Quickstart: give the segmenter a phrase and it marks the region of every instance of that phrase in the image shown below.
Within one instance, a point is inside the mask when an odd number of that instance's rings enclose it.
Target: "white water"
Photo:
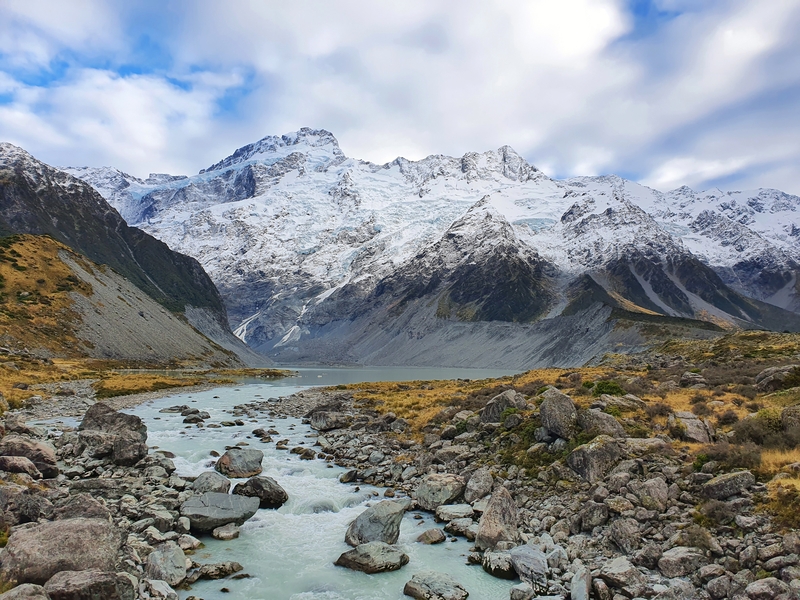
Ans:
[[[200,563],[233,560],[242,564],[250,579],[197,582],[191,591],[179,593],[182,600],[191,594],[209,600],[408,600],[402,593],[404,585],[416,571],[431,569],[450,574],[464,586],[475,600],[503,600],[509,597],[509,588],[515,583],[490,577],[478,566],[466,566],[466,555],[471,544],[463,539],[432,546],[416,543],[415,538],[426,529],[439,526],[428,513],[421,522],[408,513],[402,523],[398,545],[411,559],[400,571],[370,575],[335,566],[334,562],[341,553],[351,549],[343,541],[347,525],[371,503],[383,498],[371,496],[373,491],[383,491],[363,485],[358,493],[353,486],[339,483],[337,477],[344,470],[319,460],[306,461],[247,436],[256,427],[273,427],[281,433],[272,439],[290,438],[290,446],[315,443],[309,427],[294,419],[255,419],[241,427],[199,428],[184,425],[179,414],[159,414],[160,408],[185,403],[211,413],[210,423],[232,419],[227,411],[235,405],[291,394],[311,385],[326,385],[371,380],[394,380],[456,378],[479,378],[502,375],[508,372],[447,369],[302,369],[302,377],[185,394],[178,394],[142,405],[131,411],[145,420],[149,433],[148,444],[176,453],[175,464],[180,475],[196,475],[210,468],[210,450],[224,451],[225,446],[244,441],[265,452],[263,474],[274,478],[288,493],[290,501],[278,510],[263,509],[243,525],[239,539],[223,543],[205,535],[201,538],[206,546],[193,557]]]

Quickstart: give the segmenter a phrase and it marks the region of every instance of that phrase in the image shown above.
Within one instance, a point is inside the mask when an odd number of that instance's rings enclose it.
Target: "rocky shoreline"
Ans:
[[[409,559],[395,546],[400,517],[408,510],[431,511],[442,525],[420,534],[418,543],[439,543],[450,537],[465,537],[475,543],[467,560],[495,577],[521,581],[511,589],[511,600],[528,600],[538,597],[611,600],[628,598],[756,600],[797,597],[800,586],[800,535],[793,531],[782,534],[767,515],[756,510],[756,500],[767,491],[746,469],[728,473],[712,461],[694,469],[666,437],[629,438],[615,417],[598,409],[580,410],[569,396],[550,386],[532,398],[508,389],[476,411],[460,411],[440,426],[426,428],[422,437],[411,435],[406,421],[364,407],[349,393],[312,388],[284,398],[242,404],[232,409],[231,419],[262,422],[286,416],[304,419],[319,434],[315,444],[290,448],[274,429],[255,428],[252,437],[310,460],[324,460],[347,468],[340,480],[353,485],[369,484],[384,488],[385,499],[366,509],[341,536],[355,549],[342,554],[336,564],[370,573],[400,569]],[[90,405],[78,430],[47,431],[27,425],[22,416],[7,413],[0,448],[0,502],[9,543],[0,555],[0,575],[6,587],[20,583],[0,598],[178,598],[174,590],[201,578],[245,577],[237,563],[197,564],[191,556],[207,532],[223,540],[237,537],[239,526],[259,508],[278,508],[287,497],[276,481],[260,476],[262,453],[253,447],[231,447],[218,459],[215,469],[192,481],[177,476],[168,451],[147,452],[146,428],[136,416],[124,415],[103,402]],[[411,577],[403,591],[412,598],[466,599],[470,591],[446,574],[426,571]],[[502,463],[502,452],[526,421],[541,424],[527,453],[531,459],[561,450],[563,457],[530,470]],[[197,426],[216,427],[201,410],[181,406],[169,408]],[[119,400],[127,406],[153,398],[149,394]],[[635,397],[604,397],[603,402],[636,402]],[[249,479],[232,490],[228,477]],[[578,437],[589,430],[595,437],[580,445]]]

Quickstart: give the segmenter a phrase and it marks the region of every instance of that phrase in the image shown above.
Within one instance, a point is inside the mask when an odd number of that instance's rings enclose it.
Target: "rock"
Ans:
[[[191,485],[192,490],[198,493],[213,492],[228,494],[231,484],[230,480],[215,471],[208,471],[200,474]]]
[[[30,476],[34,479],[41,479],[43,475],[30,459],[24,456],[0,456],[0,470],[10,473],[24,473]]]
[[[348,545],[355,546],[375,541],[379,541],[388,544],[393,544],[397,542],[399,535],[399,529],[405,510],[406,504],[390,500],[384,500],[362,512],[349,526],[345,536],[345,541]]]
[[[792,591],[787,584],[773,577],[770,577],[758,580],[751,583],[746,587],[745,592],[750,600],[773,600],[783,594],[788,594]]]
[[[513,567],[509,552],[501,551],[493,551],[489,550],[484,553],[482,562],[482,566],[485,572],[495,577],[503,579],[515,579],[517,575]]]
[[[351,424],[351,417],[346,414],[338,412],[317,411],[312,414],[310,418],[310,423],[311,427],[319,431],[327,431],[347,427]]]
[[[679,383],[680,387],[684,387],[703,386],[707,385],[707,381],[700,373],[687,372],[683,373],[680,379]]]
[[[456,519],[465,518],[472,518],[474,513],[473,507],[468,504],[457,504],[453,505],[440,505],[435,512],[436,520],[442,522],[449,522]]]
[[[229,523],[223,526],[215,528],[212,532],[212,537],[219,540],[227,541],[238,538],[240,534],[239,527],[233,523]]]
[[[43,442],[36,442],[20,436],[14,435],[8,435],[0,441],[0,456],[17,456],[29,459],[44,478],[53,478],[57,477],[59,473],[56,463],[56,458],[54,449],[50,445]]]
[[[112,453],[112,460],[116,465],[125,466],[133,466],[147,455],[148,449],[146,442],[142,441],[138,432],[130,431],[120,433],[113,442]]]
[[[464,480],[461,476],[445,473],[436,473],[427,475],[420,484],[417,489],[417,502],[420,508],[432,511],[442,504],[449,504],[460,497],[465,487]]]
[[[494,397],[487,403],[482,412],[480,418],[481,423],[499,423],[501,420],[501,416],[504,411],[510,408],[518,408],[517,401],[518,394],[513,390],[507,390]]]
[[[94,570],[87,570],[83,571],[62,571],[56,574],[45,584],[44,588],[51,600],[134,600],[135,592],[133,584],[130,578],[124,574]]]
[[[77,518],[43,523],[26,529],[19,529],[13,532],[2,555],[2,566],[0,574],[7,581],[13,580],[19,583],[30,583],[43,584],[59,571],[80,571],[90,569],[113,571],[117,553],[122,543],[121,532],[106,520]]]
[[[543,551],[539,548],[528,545],[523,545],[510,549],[510,554],[513,567],[523,582],[537,586],[537,588],[546,587],[547,577],[549,570],[546,557]]]
[[[590,573],[586,567],[582,564],[580,564],[573,574],[570,587],[570,600],[589,600],[592,587],[592,578]]]
[[[185,583],[191,584],[201,579],[214,580],[221,579],[235,573],[242,571],[243,567],[240,563],[233,561],[226,561],[221,563],[207,564],[200,565],[197,569],[187,575]]]
[[[668,417],[668,426],[672,429],[676,428],[681,431],[681,438],[687,441],[706,444],[711,442],[713,432],[709,431],[709,427],[694,414],[686,411],[678,411]]]
[[[628,518],[618,518],[613,521],[608,529],[608,534],[610,538],[621,550],[627,554],[633,553],[639,546],[641,535],[639,525],[636,520]]]
[[[33,584],[22,584],[0,595],[0,600],[50,600],[44,588],[41,586]]]
[[[70,497],[70,498],[65,504],[54,511],[53,519],[69,519],[81,517],[86,518],[95,518],[110,521],[111,517],[110,512],[106,506],[87,493],[80,493]]]
[[[456,519],[445,525],[444,530],[448,533],[458,536],[467,537],[471,527],[475,524],[471,518],[464,518],[460,519]]]
[[[521,583],[514,586],[510,589],[510,600],[532,600],[536,595],[533,589],[529,584],[525,583]]]
[[[216,528],[229,523],[240,525],[255,514],[259,507],[259,502],[258,498],[210,492],[206,492],[202,495],[190,498],[183,503],[180,509],[181,515],[189,518],[193,530],[203,532],[209,532]]]
[[[432,528],[427,530],[421,534],[417,538],[417,542],[429,545],[436,544],[443,542],[447,539],[446,536],[441,529],[436,528]]]
[[[261,463],[264,455],[262,451],[256,449],[244,448],[232,448],[224,453],[220,458],[215,465],[215,470],[229,477],[236,478],[244,478],[256,476],[262,472],[262,467]]]
[[[586,444],[579,446],[568,455],[566,461],[568,466],[586,481],[594,483],[602,479],[619,460],[623,456],[623,452],[618,442],[609,436],[601,434]]]
[[[410,581],[405,584],[403,592],[407,595],[418,600],[465,600],[469,595],[465,588],[448,575],[432,571],[422,571],[415,574]]]
[[[139,588],[140,594],[142,598],[148,598],[154,600],[178,600],[179,598],[178,594],[165,582],[161,580],[156,580],[142,579],[140,581]]]
[[[476,539],[476,546],[480,549],[493,549],[500,541],[517,542],[519,537],[517,521],[517,510],[516,505],[511,495],[506,488],[502,487],[494,491],[485,511],[480,519],[478,533]]]
[[[147,438],[147,427],[138,416],[118,412],[102,402],[97,402],[87,410],[78,428],[79,431],[89,430],[118,435],[126,433],[134,433],[139,437],[141,442],[145,442]]]
[[[755,484],[755,478],[750,471],[739,471],[720,475],[704,483],[702,487],[702,492],[705,497],[718,500],[723,500],[731,496],[737,495]]]
[[[584,504],[583,508],[579,511],[578,515],[580,522],[580,531],[591,531],[596,527],[604,525],[609,520],[609,508],[604,504],[589,501]]]
[[[233,490],[233,494],[258,498],[260,502],[259,507],[273,509],[280,508],[288,499],[288,495],[284,489],[271,477],[253,477],[246,482],[237,484]]]
[[[467,503],[471,503],[484,497],[491,493],[494,481],[490,471],[487,467],[482,467],[473,472],[466,485],[464,492],[464,498]]]
[[[598,409],[580,410],[577,419],[577,424],[582,430],[590,434],[597,435],[606,435],[616,438],[626,438],[626,433],[623,427],[615,417]]]
[[[669,578],[682,577],[693,573],[707,562],[705,557],[698,549],[682,546],[677,546],[664,552],[658,562],[658,568],[664,576]]]
[[[148,555],[145,570],[145,576],[150,579],[163,580],[171,586],[179,585],[185,578],[187,573],[186,566],[186,558],[182,549],[175,542],[169,541],[158,546]]]
[[[756,388],[758,392],[766,393],[776,391],[782,389],[785,381],[795,370],[799,365],[787,365],[783,366],[773,367],[762,370],[755,378]]]
[[[649,510],[654,510],[660,513],[666,510],[668,501],[669,488],[665,480],[661,477],[657,477],[643,482],[632,482],[628,484],[628,488],[638,497],[643,507]]]
[[[647,583],[647,578],[624,557],[618,557],[604,565],[600,573],[600,578],[606,583],[613,588],[620,589],[628,595],[633,597],[641,594]]]
[[[551,433],[561,438],[568,440],[575,436],[577,428],[577,410],[571,398],[554,388],[549,388],[540,395],[544,399],[540,407],[540,413],[542,425]]]
[[[731,579],[727,575],[723,575],[710,580],[706,585],[706,589],[712,600],[720,600],[728,597],[731,589]]]
[[[405,554],[386,543],[379,541],[371,541],[357,546],[353,549],[342,554],[336,561],[336,565],[367,573],[374,573],[397,570],[409,562],[409,557]]]

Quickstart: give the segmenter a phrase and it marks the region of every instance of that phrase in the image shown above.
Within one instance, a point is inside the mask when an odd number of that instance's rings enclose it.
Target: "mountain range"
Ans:
[[[653,332],[709,335],[735,327],[799,331],[800,198],[767,188],[745,192],[693,191],[685,187],[664,193],[616,176],[551,179],[508,147],[458,158],[436,155],[415,162],[401,158],[382,165],[346,157],[332,133],[305,128],[287,135],[264,137],[190,177],[156,174],[142,180],[110,167],[62,169],[93,186],[128,222],[198,261],[218,287],[236,335],[260,352],[278,360],[380,364],[510,366],[581,363],[607,350],[641,347]]]

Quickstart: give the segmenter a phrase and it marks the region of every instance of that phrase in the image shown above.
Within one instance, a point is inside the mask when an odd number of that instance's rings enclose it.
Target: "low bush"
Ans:
[[[713,411],[707,404],[703,403],[697,403],[692,406],[691,412],[698,416],[703,417],[711,415]]]
[[[800,528],[800,492],[796,487],[790,486],[784,487],[779,485],[774,490],[765,506],[766,511],[772,515],[775,522],[780,526],[793,529]]]
[[[739,418],[735,411],[728,409],[718,416],[716,422],[718,427],[732,425],[738,422]]]
[[[647,415],[651,420],[657,417],[666,417],[673,413],[673,411],[667,404],[660,402],[655,402],[657,403],[650,404],[645,407],[645,411]]]
[[[717,500],[710,500],[701,507],[699,512],[705,519],[709,523],[714,526],[721,526],[726,525],[732,522],[737,514],[737,511],[727,503]]]
[[[733,444],[726,442],[718,442],[704,447],[702,453],[710,460],[717,461],[727,470],[738,468],[753,469],[757,468],[761,463],[761,449],[756,445],[751,442],[740,444]]]
[[[614,396],[623,396],[627,392],[615,381],[607,380],[597,381],[592,390],[594,396],[599,396],[603,394],[606,394]]]

